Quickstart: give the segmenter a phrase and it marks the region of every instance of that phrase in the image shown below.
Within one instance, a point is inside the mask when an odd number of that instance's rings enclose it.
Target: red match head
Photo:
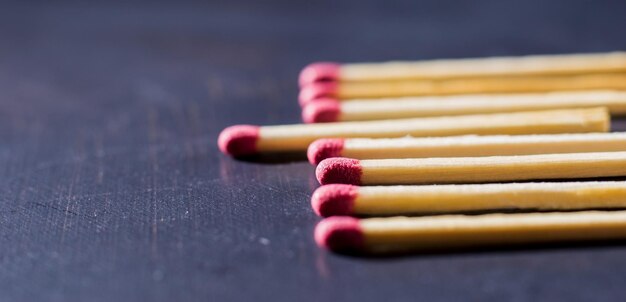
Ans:
[[[218,140],[218,146],[223,153],[236,157],[255,154],[257,152],[256,145],[259,135],[259,127],[250,125],[236,125],[224,129],[220,134]]]
[[[328,95],[326,96],[321,96],[317,98],[309,99],[304,99],[300,98],[299,100],[299,104],[301,108],[305,108],[307,105],[312,104],[318,102],[329,102],[340,103],[339,99],[333,96]]]
[[[322,81],[337,81],[339,77],[340,65],[336,63],[328,62],[317,62],[306,66],[301,72],[299,78],[299,84],[301,88],[309,84]]]
[[[331,139],[319,139],[310,144],[307,151],[307,155],[308,159],[311,164],[315,165],[319,164],[322,160],[333,157],[341,157],[344,145],[344,139],[336,138]]]
[[[359,160],[355,159],[335,157],[336,158],[329,158],[321,161],[316,169],[316,177],[321,185],[338,183],[339,184],[348,184],[359,185],[361,181],[362,169]]]
[[[318,99],[323,98],[332,97],[336,96],[338,88],[338,84],[335,82],[315,82],[317,83],[312,83],[304,87],[300,90],[299,97],[299,102],[301,106],[303,106]]]
[[[359,220],[351,217],[344,217],[339,216],[327,218],[318,223],[315,229],[314,237],[317,244],[321,247],[327,248],[334,251],[357,251],[363,249],[365,245],[365,239],[364,234],[359,224]]]
[[[337,122],[341,113],[341,110],[339,102],[333,99],[321,99],[317,101],[307,103],[302,111],[302,118],[305,123],[316,123]]]
[[[325,185],[318,188],[313,194],[311,198],[311,206],[318,215],[323,217],[343,215],[353,215],[353,210],[354,202],[358,194],[358,187],[350,185],[336,184],[329,185]]]

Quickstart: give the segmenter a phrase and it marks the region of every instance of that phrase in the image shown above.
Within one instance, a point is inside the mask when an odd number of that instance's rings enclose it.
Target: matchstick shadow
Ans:
[[[298,162],[308,162],[306,155],[302,152],[283,152],[279,153],[275,153],[261,154],[249,156],[241,157],[237,157],[236,160],[249,163],[266,164],[270,165],[275,164],[284,164]]]
[[[543,213],[566,212],[595,211],[621,211],[626,210],[626,207],[604,208],[600,207],[596,208],[586,208],[582,209],[560,209],[556,210],[552,209],[539,209],[527,208],[523,209],[515,208],[507,208],[484,210],[459,211],[439,212],[432,213],[428,212],[395,214],[381,215],[372,215],[368,216],[364,215],[360,215],[355,217],[362,218],[387,217],[405,216],[414,217],[453,215],[464,215],[473,216],[489,214],[501,214],[534,213]]]
[[[502,184],[513,183],[524,183],[549,182],[553,183],[568,182],[589,182],[612,181],[626,181],[626,176],[613,176],[611,177],[605,177],[583,178],[561,178],[557,179],[543,178],[532,179],[514,180],[487,181],[466,182],[462,184],[493,184],[496,183]],[[426,183],[415,184],[418,185],[431,185],[454,184],[461,184],[452,182],[451,183],[431,182],[424,182]],[[367,186],[382,186],[397,185],[399,184],[379,183],[368,183]]]
[[[626,117],[622,116],[612,116],[611,119],[611,132],[624,131],[626,131]]]
[[[570,250],[574,251],[603,249],[610,248],[621,248],[626,247],[626,240],[600,240],[596,241],[540,243],[536,244],[481,247],[475,247],[452,249],[431,249],[427,251],[410,251],[376,254],[337,253],[343,257],[371,261],[386,261],[401,260],[409,258],[432,258],[469,255],[500,255],[504,253],[512,254],[523,253],[535,253],[553,251],[561,251]]]

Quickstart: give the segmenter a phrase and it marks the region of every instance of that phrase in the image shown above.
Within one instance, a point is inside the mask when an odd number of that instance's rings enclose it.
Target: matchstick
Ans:
[[[583,212],[549,213],[493,214],[472,216],[460,215],[451,215],[424,217],[403,217],[358,219],[350,217],[332,217],[322,220],[316,227],[314,236],[318,245],[337,252],[372,253],[425,252],[473,248],[491,246],[519,246],[525,244],[585,241],[601,241],[622,239],[626,238],[626,211],[585,211]]]
[[[473,79],[455,79],[439,81],[410,80],[387,82],[363,82],[347,83],[325,82],[313,83],[301,89],[299,96],[299,101],[302,106],[321,98],[349,99],[364,98],[373,98],[444,95],[475,94],[521,93],[564,91],[599,90],[605,89],[612,90],[626,90],[626,73],[614,73],[612,74],[591,74],[568,76],[514,77],[479,78]]]
[[[345,157],[357,159],[425,158],[432,157],[467,157],[509,155],[521,155],[561,153],[601,152],[626,151],[626,132],[615,132],[613,133],[555,134],[537,135],[508,135],[480,136],[470,135],[462,136],[418,138],[410,137],[382,139],[353,138],[343,139],[319,139],[310,144],[307,154],[310,163],[316,165],[324,159],[332,157]]]
[[[318,188],[311,197],[311,206],[317,214],[324,217],[340,215],[365,216],[425,214],[518,209],[547,210],[572,210],[610,208],[626,208],[626,181],[605,181],[599,182],[512,183],[488,184],[438,185],[406,186],[358,186],[339,184],[324,185]]]
[[[390,99],[361,99],[338,101],[330,99],[323,101],[309,102],[302,111],[303,122],[309,123],[357,121],[410,118],[419,117],[444,116],[495,113],[572,108],[584,108],[604,106],[608,108],[611,114],[616,116],[626,114],[626,91],[582,91],[578,92],[564,92],[521,94],[489,95],[470,95],[427,97],[410,97]]]
[[[412,159],[384,159],[362,160],[347,158],[329,158],[320,162],[316,169],[316,175],[320,184],[341,183],[339,184],[368,185],[459,183],[479,183],[526,180],[553,179],[569,179],[626,176],[626,152],[614,152],[574,153],[507,156],[477,157],[426,158]]]
[[[539,55],[508,57],[497,57],[458,59],[428,60],[407,62],[361,63],[342,64],[326,62],[314,63],[305,67],[300,74],[299,82],[301,87],[320,81],[355,82],[388,81],[407,79],[439,79],[485,77],[541,75],[561,75],[618,72],[626,71],[626,53],[622,52],[552,55]]]
[[[299,125],[259,126],[240,125],[227,128],[223,130],[218,139],[218,145],[223,152],[235,156],[241,156],[264,152],[291,151],[305,151],[310,143],[317,139],[326,137],[347,138],[367,137],[371,138],[400,137],[408,135],[417,137],[434,136],[449,136],[467,134],[489,135],[496,134],[571,133],[596,132],[608,132],[610,118],[606,108],[597,108],[525,112],[447,117],[435,117],[393,120]]]

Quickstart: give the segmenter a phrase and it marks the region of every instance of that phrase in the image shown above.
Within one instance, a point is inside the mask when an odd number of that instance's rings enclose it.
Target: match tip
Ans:
[[[234,125],[236,126],[231,126],[223,130],[220,134],[218,140],[218,146],[223,153],[236,157],[255,154],[257,152],[256,145],[259,135],[259,127],[250,125]]]
[[[322,186],[315,190],[311,198],[311,205],[314,211],[320,216],[324,217],[346,215],[352,215],[354,203],[358,193],[358,186],[339,184],[328,185]]]
[[[321,97],[309,99],[299,98],[299,104],[301,108],[305,108],[307,105],[312,104],[319,102],[330,102],[339,103],[339,99],[333,96],[321,96]]]
[[[337,94],[338,86],[336,82],[316,82],[308,85],[304,87],[300,90],[299,97],[299,102],[302,107],[310,102],[315,101],[321,98],[333,97]]]
[[[356,159],[335,157],[322,160],[316,168],[316,176],[320,184],[332,184],[336,183],[341,184],[347,184],[360,185],[362,170],[359,160]]]
[[[328,62],[318,62],[307,65],[301,72],[299,78],[299,84],[301,88],[309,84],[322,81],[334,81],[338,80],[339,76],[340,65],[338,63]]]
[[[360,226],[358,219],[350,217],[331,217],[323,220],[316,225],[314,237],[316,242],[320,247],[327,248],[334,251],[357,251],[363,249],[365,242],[364,234]]]
[[[306,104],[302,112],[302,118],[305,123],[319,123],[334,122],[338,121],[341,111],[340,104],[336,100],[330,99],[325,99]]]
[[[344,139],[336,138],[331,139],[319,139],[310,144],[307,151],[307,157],[310,163],[314,165],[318,165],[322,160],[333,157],[341,157],[344,145]]]

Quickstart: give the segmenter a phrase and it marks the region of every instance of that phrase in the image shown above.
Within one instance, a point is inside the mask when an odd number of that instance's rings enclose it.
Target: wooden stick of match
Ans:
[[[473,184],[451,185],[392,186],[358,186],[338,184],[325,185],[318,188],[311,197],[311,206],[317,214],[324,217],[341,215],[356,216],[401,215],[463,212],[476,211],[522,209],[545,210],[572,210],[610,208],[626,208],[626,181],[603,181],[600,182],[525,183]]]
[[[462,136],[417,138],[413,137],[373,139],[361,138],[336,139],[332,138],[317,140],[310,144],[307,153],[308,158],[311,163],[316,165],[326,158],[335,157],[345,157],[357,159],[374,159],[448,157],[468,157],[510,155],[520,155],[564,153],[599,152],[626,151],[626,132],[615,132],[611,133],[556,134],[534,135],[505,135],[483,136],[468,135]]]
[[[528,56],[430,60],[408,62],[360,63],[343,64],[333,63],[314,63],[304,68],[300,75],[300,85],[304,86],[311,83],[322,81],[355,82],[390,81],[405,79],[439,79],[485,77],[541,75],[561,75],[618,72],[626,71],[626,52],[611,52],[609,53],[549,55],[534,55]]]
[[[317,180],[322,184],[338,183],[342,184],[367,185],[459,183],[479,183],[526,180],[551,179],[569,179],[626,176],[626,152],[616,152],[576,153],[480,157],[423,158],[415,159],[387,159],[359,160],[348,158],[331,158],[323,160],[316,169]]]
[[[300,103],[304,105],[324,97],[340,99],[375,98],[417,96],[449,95],[470,94],[523,93],[560,91],[574,91],[607,89],[626,90],[626,72],[622,73],[598,74],[591,74],[564,76],[503,77],[462,79],[441,80],[443,81],[409,80],[386,82],[363,82],[345,83],[327,82],[313,83],[301,89],[299,97]]]
[[[577,92],[564,92],[521,94],[489,95],[470,95],[448,96],[414,97],[375,99],[358,99],[338,101],[330,100],[311,102],[305,106],[302,112],[303,121],[307,123],[357,121],[410,118],[419,117],[444,116],[495,113],[572,108],[584,108],[604,106],[608,108],[611,114],[616,116],[626,114],[626,91],[579,91]]]
[[[420,118],[395,120],[316,124],[271,126],[249,126],[245,125],[233,126],[223,130],[218,139],[218,144],[222,152],[236,156],[248,155],[260,152],[293,151],[305,151],[310,143],[317,139],[327,137],[347,138],[352,137],[368,137],[373,138],[400,137],[408,135],[419,137],[432,136],[449,136],[467,134],[478,134],[482,135],[497,134],[568,133],[601,132],[608,131],[610,118],[606,108],[596,108],[524,112],[497,114]]]
[[[436,251],[493,246],[516,246],[527,244],[582,241],[601,241],[622,239],[626,238],[626,211],[603,212],[595,211],[584,212],[509,214],[494,214],[473,216],[457,215],[422,217],[404,217],[357,219],[349,217],[334,217],[326,218],[317,225],[315,231],[315,239],[318,245],[340,252],[383,253]]]

